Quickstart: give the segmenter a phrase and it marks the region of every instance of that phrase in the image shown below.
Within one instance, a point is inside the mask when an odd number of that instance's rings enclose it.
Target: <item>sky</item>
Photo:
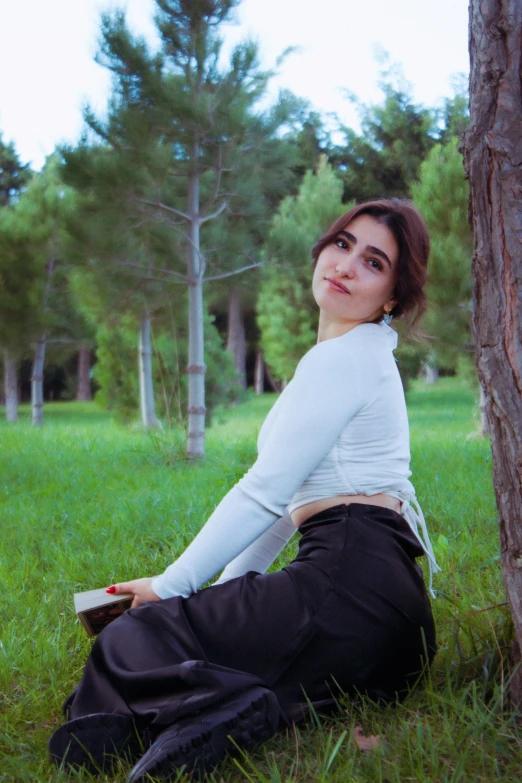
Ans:
[[[453,93],[452,78],[459,73],[468,74],[468,0],[357,0],[244,0],[234,13],[238,23],[223,28],[224,52],[249,35],[259,42],[263,67],[273,67],[279,55],[289,47],[298,47],[280,67],[272,89],[287,88],[307,100],[326,118],[334,111],[345,124],[357,127],[357,108],[345,97],[346,90],[366,103],[378,103],[382,96],[378,89],[379,69],[375,52],[386,50],[392,63],[400,64],[416,101],[430,107]],[[4,142],[13,141],[20,159],[37,170],[59,142],[76,142],[83,128],[82,107],[87,103],[102,114],[111,90],[109,74],[93,61],[98,47],[100,12],[123,6],[133,31],[146,37],[152,47],[158,45],[153,22],[154,0],[0,0],[0,129]]]

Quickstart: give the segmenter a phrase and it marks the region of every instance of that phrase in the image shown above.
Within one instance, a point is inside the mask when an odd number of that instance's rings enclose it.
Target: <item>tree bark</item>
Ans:
[[[7,422],[16,422],[18,419],[18,398],[17,381],[16,362],[10,357],[8,352],[4,351],[4,390],[5,400],[6,418]]]
[[[263,353],[260,349],[256,353],[256,357],[254,375],[254,390],[256,395],[264,394],[264,362]]]
[[[33,425],[37,427],[41,427],[43,423],[43,375],[46,347],[46,335],[43,335],[38,341],[36,345],[31,382],[32,421]]]
[[[153,386],[152,369],[151,328],[150,318],[147,312],[143,314],[140,325],[139,340],[139,368],[140,390],[140,401],[141,417],[143,426],[147,428],[157,428],[158,424],[155,411],[154,392]]]
[[[463,144],[465,163],[470,181],[470,217],[474,234],[473,280],[474,294],[474,326],[478,373],[487,401],[493,459],[493,478],[500,523],[501,558],[504,582],[513,617],[516,640],[514,644],[515,663],[519,662],[522,643],[522,321],[521,313],[522,263],[520,239],[522,235],[522,3],[518,0],[470,0],[470,122]],[[511,698],[522,708],[522,667],[519,667],[511,682]]]
[[[239,376],[239,384],[243,389],[247,389],[246,370],[246,340],[244,319],[241,305],[240,290],[236,287],[231,287],[229,291],[228,304],[228,316],[226,349],[232,353],[234,366]]]
[[[83,347],[79,349],[78,358],[78,378],[76,399],[79,401],[83,401],[88,402],[92,400],[92,396],[90,382],[90,357],[91,351],[87,348]]]
[[[202,283],[203,271],[200,253],[199,194],[199,173],[198,169],[199,143],[193,142],[191,157],[193,168],[189,178],[188,199],[188,236],[189,240],[187,270],[189,281],[189,313],[188,366],[187,370],[189,378],[188,389],[188,422],[187,455],[191,457],[203,458],[205,451],[205,376],[206,368],[204,362],[204,329],[203,288]]]

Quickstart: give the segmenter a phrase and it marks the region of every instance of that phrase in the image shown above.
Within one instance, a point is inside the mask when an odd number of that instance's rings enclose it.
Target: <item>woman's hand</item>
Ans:
[[[106,591],[107,593],[118,595],[131,593],[134,597],[130,608],[136,608],[147,602],[162,600],[151,588],[152,578],[142,578],[127,582],[115,584],[108,588]]]

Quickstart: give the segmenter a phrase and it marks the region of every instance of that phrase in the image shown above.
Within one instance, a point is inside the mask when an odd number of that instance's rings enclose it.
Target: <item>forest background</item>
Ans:
[[[314,343],[315,315],[310,293],[310,246],[331,220],[357,200],[388,195],[411,197],[426,217],[433,241],[429,284],[430,314],[425,327],[432,340],[417,344],[403,334],[397,356],[405,384],[422,369],[431,382],[442,374],[460,374],[474,383],[471,325],[471,236],[467,222],[467,188],[458,143],[467,121],[467,97],[463,79],[437,108],[417,104],[399,68],[381,54],[381,103],[369,105],[356,100],[361,130],[328,122],[306,101],[283,90],[272,104],[266,98],[274,72],[262,70],[256,45],[249,41],[237,45],[223,65],[219,32],[237,2],[185,3],[159,1],[156,5],[160,49],[154,52],[128,29],[122,12],[103,14],[99,60],[111,72],[113,89],[107,114],[101,118],[87,108],[84,133],[78,144],[59,147],[38,173],[19,161],[13,144],[0,143],[0,345],[3,351],[4,400],[7,420],[16,421],[18,400],[32,399],[34,425],[42,424],[44,400],[90,399],[91,393],[120,419],[130,421],[140,411],[144,426],[188,426],[187,451],[196,457],[204,452],[203,428],[217,403],[238,403],[246,387],[278,390],[290,379],[298,359]]]

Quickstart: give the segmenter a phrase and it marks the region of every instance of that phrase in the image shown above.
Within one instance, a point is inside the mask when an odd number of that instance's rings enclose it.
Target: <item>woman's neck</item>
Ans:
[[[321,310],[319,317],[318,332],[317,343],[319,343],[329,339],[333,339],[342,336],[365,321],[341,321],[329,318],[327,313]]]

